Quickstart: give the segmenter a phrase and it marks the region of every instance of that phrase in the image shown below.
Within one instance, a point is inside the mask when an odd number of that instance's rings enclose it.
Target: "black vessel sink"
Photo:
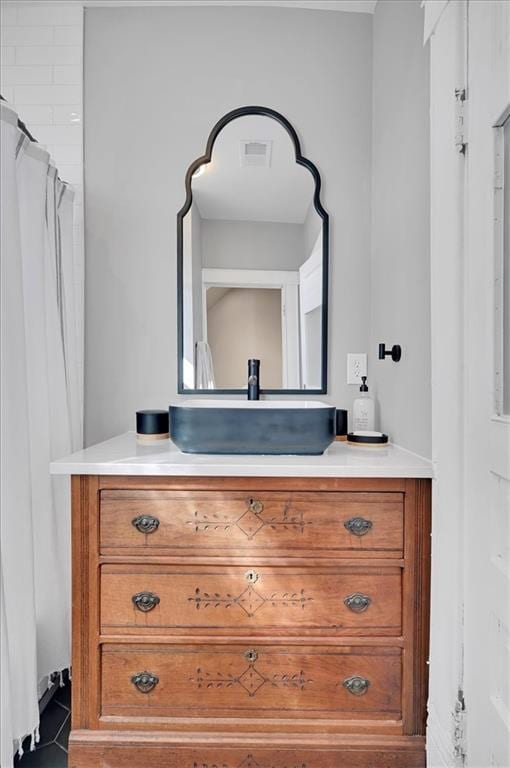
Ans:
[[[181,405],[170,405],[170,437],[180,450],[186,453],[222,454],[289,455],[321,455],[335,438],[335,408],[317,401],[255,401],[198,399],[183,401]]]

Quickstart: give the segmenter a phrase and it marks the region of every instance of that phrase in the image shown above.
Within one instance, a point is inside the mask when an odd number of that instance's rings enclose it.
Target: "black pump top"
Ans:
[[[366,383],[367,377],[367,376],[361,376],[362,384],[360,387],[360,392],[368,392],[368,387]]]

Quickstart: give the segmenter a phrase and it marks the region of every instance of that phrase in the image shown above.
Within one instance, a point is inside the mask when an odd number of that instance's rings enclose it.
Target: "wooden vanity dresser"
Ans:
[[[425,766],[430,550],[430,480],[425,477],[215,477],[76,474],[72,477],[73,533],[73,692],[69,766],[79,768],[419,768]]]

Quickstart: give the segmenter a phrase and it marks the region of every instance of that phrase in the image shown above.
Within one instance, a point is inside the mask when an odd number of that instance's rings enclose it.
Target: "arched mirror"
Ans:
[[[226,114],[211,131],[204,156],[194,161],[186,174],[186,201],[178,216],[178,391],[189,394],[240,394],[247,390],[247,359],[260,359],[260,392],[273,394],[326,393],[327,382],[328,216],[320,203],[320,175],[312,162],[302,156],[296,131],[283,115],[264,107],[243,107]]]

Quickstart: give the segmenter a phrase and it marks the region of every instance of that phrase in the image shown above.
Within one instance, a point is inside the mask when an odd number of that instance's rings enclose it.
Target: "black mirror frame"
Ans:
[[[192,204],[192,176],[200,166],[211,161],[214,144],[220,132],[228,123],[242,116],[257,115],[269,117],[275,120],[285,128],[294,144],[296,163],[308,169],[313,176],[315,187],[313,201],[315,210],[322,220],[323,248],[322,327],[321,374],[321,387],[317,389],[261,389],[259,394],[298,395],[327,394],[328,358],[328,303],[329,281],[329,216],[320,202],[321,178],[317,167],[301,154],[300,142],[293,126],[282,114],[268,107],[254,106],[247,106],[235,109],[227,113],[216,123],[208,137],[205,154],[194,161],[188,168],[185,179],[186,199],[184,204],[177,214],[177,320],[178,342],[177,346],[178,360],[178,393],[189,395],[237,395],[246,394],[246,389],[193,389],[184,387],[183,372],[183,221]]]

